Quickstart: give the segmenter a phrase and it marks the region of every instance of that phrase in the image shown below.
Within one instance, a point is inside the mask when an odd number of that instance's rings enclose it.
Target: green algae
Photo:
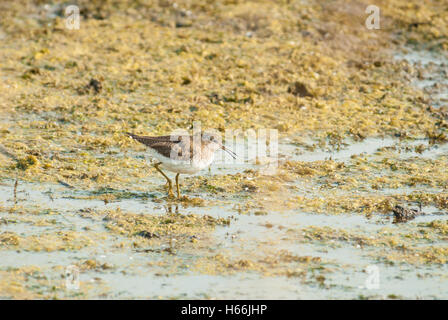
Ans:
[[[0,145],[7,151],[0,154],[0,177],[7,181],[18,178],[20,191],[23,182],[60,184],[68,190],[64,197],[71,200],[103,201],[105,205],[129,201],[194,208],[201,212],[187,215],[168,213],[160,217],[149,208],[144,215],[128,210],[52,210],[50,205],[40,208],[20,204],[24,197],[19,192],[18,204],[1,201],[2,226],[23,225],[38,228],[38,235],[8,230],[0,232],[0,251],[16,250],[30,252],[81,252],[116,237],[123,237],[112,245],[117,250],[130,250],[162,259],[147,263],[146,268],[157,275],[169,277],[185,273],[223,275],[253,273],[266,277],[297,277],[325,287],[333,265],[325,258],[267,249],[283,241],[292,246],[289,235],[301,244],[323,244],[329,248],[349,246],[370,248],[370,261],[438,266],[446,264],[446,220],[412,224],[404,231],[387,228],[374,237],[370,232],[314,226],[294,232],[282,226],[282,241],[263,240],[257,253],[243,248],[247,243],[235,237],[235,252],[221,252],[215,232],[234,224],[230,219],[208,216],[209,208],[217,204],[230,205],[235,215],[263,218],[287,211],[310,214],[379,216],[387,218],[396,204],[432,206],[445,213],[448,208],[448,159],[445,154],[434,158],[418,156],[402,159],[400,146],[380,150],[372,155],[355,155],[347,161],[323,160],[307,162],[288,159],[281,162],[275,175],[265,175],[255,167],[243,172],[190,177],[183,180],[187,197],[176,203],[159,196],[165,192],[161,179],[151,179],[156,173],[142,158],[145,148],[131,141],[122,133],[167,134],[175,128],[190,128],[193,121],[201,121],[203,127],[213,127],[220,130],[274,128],[306,152],[324,148],[336,153],[352,142],[374,137],[396,137],[425,143],[411,148],[420,154],[446,142],[447,126],[445,108],[433,109],[423,91],[414,87],[411,82],[422,70],[406,61],[392,59],[387,49],[397,50],[405,43],[444,53],[448,48],[448,30],[442,1],[422,4],[413,1],[377,1],[385,18],[382,30],[370,31],[364,27],[366,1],[214,1],[150,1],[140,1],[129,4],[113,1],[77,1],[82,10],[81,29],[65,30],[62,10],[56,8],[54,16],[46,15],[39,1],[29,3],[22,0],[1,7],[4,17],[0,23],[0,68],[2,75],[0,102]],[[0,270],[0,297],[34,299],[66,296],[61,282],[54,286],[30,266],[14,270]],[[115,272],[118,266],[86,256],[75,264],[84,272]],[[98,231],[87,225],[80,231],[68,230],[55,216],[62,218],[67,214],[93,221],[105,228]],[[89,298],[91,286],[83,282],[83,290],[71,297]],[[266,229],[274,230],[274,224],[265,223]],[[62,231],[45,230],[52,225]]]

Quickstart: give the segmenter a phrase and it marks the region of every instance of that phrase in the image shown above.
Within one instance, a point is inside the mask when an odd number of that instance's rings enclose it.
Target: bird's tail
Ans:
[[[136,139],[138,136],[134,134],[127,132],[125,134],[134,139]]]
[[[148,141],[147,137],[143,136],[141,136],[127,132],[126,133],[127,135],[134,140],[143,144],[148,145]]]

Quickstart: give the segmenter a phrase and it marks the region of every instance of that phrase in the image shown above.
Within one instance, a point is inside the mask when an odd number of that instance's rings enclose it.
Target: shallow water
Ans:
[[[128,198],[106,202],[97,198],[85,199],[96,191],[80,191],[57,184],[19,182],[17,193],[17,208],[12,214],[8,209],[14,206],[13,180],[4,180],[0,185],[0,218],[8,222],[1,225],[1,233],[13,232],[22,237],[67,231],[72,231],[91,236],[96,244],[75,250],[39,251],[1,248],[0,270],[37,266],[48,281],[46,291],[53,285],[64,288],[63,276],[67,266],[90,260],[108,264],[110,268],[80,271],[81,288],[91,287],[84,298],[181,298],[278,299],[349,298],[372,297],[386,298],[390,295],[406,298],[448,298],[447,264],[414,265],[405,263],[385,263],[382,254],[385,249],[380,246],[361,246],[353,242],[338,239],[326,241],[315,239],[304,240],[300,237],[311,227],[328,228],[340,230],[373,239],[387,227],[393,233],[414,232],[420,223],[428,223],[435,220],[447,221],[448,213],[431,206],[421,208],[426,213],[405,224],[392,224],[392,215],[376,215],[369,217],[355,213],[333,215],[293,209],[281,206],[262,215],[238,213],[234,207],[244,200],[238,195],[229,199],[217,198],[210,194],[193,191],[188,196],[206,198],[206,207],[192,207],[153,201],[163,196],[162,192],[152,190],[150,186],[162,183],[161,177],[150,176],[144,181],[149,185],[146,193],[136,191]],[[165,267],[148,267],[148,263],[178,260],[194,262],[202,254],[179,251],[172,257],[163,252],[154,252],[132,249],[133,238],[110,233],[106,229],[101,216],[88,218],[81,215],[81,210],[114,210],[118,208],[125,212],[162,216],[171,211],[184,215],[207,215],[217,218],[231,218],[230,226],[217,226],[212,233],[213,245],[210,249],[236,259],[274,256],[282,250],[298,256],[320,257],[322,270],[308,265],[299,265],[306,270],[305,278],[280,275],[265,275],[252,271],[240,271],[233,274],[203,274],[187,268],[168,274]],[[395,147],[391,152],[399,159],[435,159],[448,153],[448,144],[431,146],[427,140],[408,141],[388,137],[384,138],[368,138],[362,141],[349,141],[338,151],[319,150],[310,151],[293,143],[288,138],[279,142],[279,162],[287,160],[309,162],[327,160],[348,163],[353,156],[373,156],[385,149]],[[241,173],[248,169],[262,169],[264,165],[256,165],[253,158],[232,166],[221,162],[214,163],[209,171],[197,174],[208,176]],[[397,55],[395,59],[405,59],[417,65],[435,64],[440,67],[448,65],[440,58],[429,53],[412,51],[406,54]],[[310,194],[316,196],[323,195],[327,192],[311,188],[305,181],[294,181],[288,184],[296,188],[291,195]],[[432,86],[437,82],[447,83],[438,72],[415,81],[415,85],[424,89]],[[368,289],[369,274],[365,270],[370,266],[378,267],[380,283],[378,288]],[[395,194],[422,191],[421,186],[377,190],[374,194]],[[440,106],[447,97],[445,92],[432,90],[431,95],[435,105]],[[58,298],[73,297],[77,290],[63,289]],[[414,147],[421,144],[428,148],[421,153],[415,152]],[[426,187],[425,191],[437,193],[442,190]],[[446,240],[441,243],[433,243],[434,247],[446,245]],[[316,276],[324,276],[324,281],[316,281]],[[24,214],[29,209],[37,214]],[[48,224],[39,225],[40,218]],[[348,194],[342,189],[339,194]],[[423,245],[415,242],[416,247]]]
[[[360,215],[328,215],[296,211],[272,212],[267,215],[238,215],[228,227],[218,227],[213,235],[220,252],[236,257],[242,257],[258,250],[286,250],[296,255],[320,257],[332,271],[325,275],[325,287],[312,283],[305,283],[295,278],[266,276],[261,282],[258,275],[250,272],[233,275],[202,275],[188,272],[159,277],[144,266],[149,262],[161,259],[157,253],[144,253],[133,250],[116,249],[117,243],[131,241],[127,238],[114,235],[98,241],[96,246],[73,251],[42,252],[3,250],[0,267],[21,267],[29,265],[38,265],[44,274],[52,281],[61,284],[60,271],[53,270],[54,265],[67,266],[90,258],[112,265],[113,270],[89,270],[81,272],[81,283],[90,283],[98,287],[89,293],[95,297],[95,292],[103,298],[150,298],[165,297],[188,298],[270,298],[274,299],[349,298],[373,295],[383,297],[392,294],[409,298],[428,297],[434,296],[440,298],[446,297],[446,291],[441,278],[435,274],[446,271],[446,267],[424,267],[425,272],[432,275],[421,278],[422,268],[417,268],[379,264],[370,254],[380,249],[363,249],[353,244],[331,247],[324,246],[318,242],[301,243],[288,236],[287,230],[316,226],[353,231],[374,237],[384,226],[400,229],[412,229],[414,223],[431,221],[437,219],[447,220],[448,216],[432,215],[436,208],[423,208],[428,215],[416,218],[410,225],[391,225],[391,218],[381,217],[368,219]],[[62,214],[52,216],[55,225],[39,227],[19,222],[3,226],[1,231],[12,231],[25,236],[35,234],[67,230],[83,232],[84,228],[88,227],[87,233],[105,233],[100,219],[83,219],[77,214],[80,209],[110,209],[115,208],[145,214],[166,215],[166,207],[148,200],[128,199],[106,204],[102,201],[72,199],[73,191],[61,186],[27,183],[20,182],[18,189],[19,206],[49,208]],[[178,206],[178,214],[206,214],[218,217],[231,217],[236,215],[232,203],[221,203],[203,208]],[[365,267],[376,264],[380,269],[381,285],[379,289],[366,289],[364,285],[366,278]],[[2,205],[8,206],[12,201],[13,180],[0,185],[0,193],[3,197]],[[21,215],[3,212],[2,217],[13,219]],[[352,153],[345,151],[345,157]],[[74,292],[66,291],[68,296]],[[48,194],[51,189],[51,200]]]
[[[93,219],[82,218],[78,214],[80,210],[91,209],[95,210],[118,209],[144,214],[163,215],[170,209],[181,214],[205,214],[216,217],[234,217],[228,227],[217,227],[213,234],[217,249],[230,257],[241,258],[256,252],[284,250],[299,256],[320,257],[330,272],[325,273],[325,284],[321,285],[283,276],[264,276],[261,282],[258,275],[251,272],[228,275],[205,275],[187,271],[166,276],[156,276],[153,270],[145,267],[148,262],[162,260],[164,254],[140,252],[136,250],[117,249],[117,243],[131,243],[131,239],[115,235],[98,240],[96,246],[72,251],[37,252],[29,251],[3,250],[0,268],[21,267],[37,265],[50,281],[64,287],[64,282],[60,279],[62,270],[54,270],[54,266],[67,266],[91,259],[114,266],[111,270],[81,270],[80,284],[90,284],[95,288],[89,291],[89,297],[116,298],[214,298],[239,298],[254,299],[261,298],[284,299],[336,298],[383,297],[394,295],[409,298],[446,298],[446,279],[439,275],[447,271],[446,265],[415,268],[399,264],[390,266],[377,261],[376,255],[382,248],[362,248],[351,243],[341,244],[336,241],[329,247],[317,240],[304,243],[289,235],[287,230],[298,230],[309,227],[328,227],[362,234],[373,238],[385,226],[401,230],[411,230],[417,223],[448,219],[448,215],[433,207],[422,208],[428,215],[420,216],[408,224],[393,225],[391,216],[373,217],[369,219],[362,215],[354,214],[329,215],[293,210],[274,210],[265,215],[235,214],[235,200],[216,201],[212,195],[204,195],[210,201],[206,207],[184,207],[180,205],[168,205],[134,197],[106,203],[97,199],[75,199],[92,193],[85,191],[80,192],[61,185],[28,183],[20,182],[17,189],[18,206],[40,208],[45,212],[48,208],[59,213],[51,217],[53,226],[36,226],[26,222],[10,223],[2,226],[2,232],[13,232],[22,236],[36,235],[67,230],[90,234],[104,234],[106,230],[101,222],[101,217]],[[307,153],[290,144],[280,144],[280,151],[289,155],[291,160],[310,162],[331,158],[336,161],[348,161],[352,155],[374,155],[379,149],[404,144],[396,139],[367,139],[336,152],[315,151]],[[380,269],[380,289],[366,289],[365,282],[368,277],[364,269],[373,265]],[[0,186],[1,203],[5,207],[12,206],[14,181],[4,181]],[[257,167],[249,163],[245,167],[227,169],[223,164],[216,165],[205,175],[230,174]],[[428,152],[420,155],[409,152],[399,153],[398,157],[437,157],[439,153]],[[20,218],[21,214],[2,212],[1,217],[11,219]],[[412,188],[392,190],[396,193],[412,192]],[[148,181],[159,184],[162,179],[150,176]],[[178,256],[183,259],[196,259],[180,252]],[[65,296],[70,297],[74,292],[67,290]],[[436,149],[442,155],[445,146]],[[160,197],[160,192],[148,192]]]
[[[413,85],[424,90],[430,97],[434,107],[439,107],[447,104],[448,100],[448,60],[446,56],[423,50],[415,50],[409,49],[406,53],[395,55],[395,59],[401,60],[402,59],[406,60],[416,67],[421,68],[424,72],[420,75],[419,79],[413,79]]]

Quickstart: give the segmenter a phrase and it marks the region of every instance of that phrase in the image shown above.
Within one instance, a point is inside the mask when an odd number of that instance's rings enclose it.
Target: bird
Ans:
[[[181,199],[179,183],[179,174],[194,174],[211,165],[214,160],[214,155],[217,150],[222,149],[236,159],[236,154],[224,146],[220,141],[218,134],[206,132],[198,132],[192,135],[178,135],[154,136],[142,136],[127,132],[126,133],[129,137],[147,146],[151,158],[154,160],[152,166],[167,180],[168,186],[168,197],[174,198],[173,188],[173,184],[171,180],[162,170],[163,169],[176,173],[175,179],[176,183],[177,198]]]

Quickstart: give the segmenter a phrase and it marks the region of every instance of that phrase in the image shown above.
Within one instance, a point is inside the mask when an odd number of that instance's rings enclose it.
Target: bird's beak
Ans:
[[[223,145],[221,145],[221,149],[228,153],[229,154],[235,159],[236,159],[237,155],[232,151],[228,149]]]

